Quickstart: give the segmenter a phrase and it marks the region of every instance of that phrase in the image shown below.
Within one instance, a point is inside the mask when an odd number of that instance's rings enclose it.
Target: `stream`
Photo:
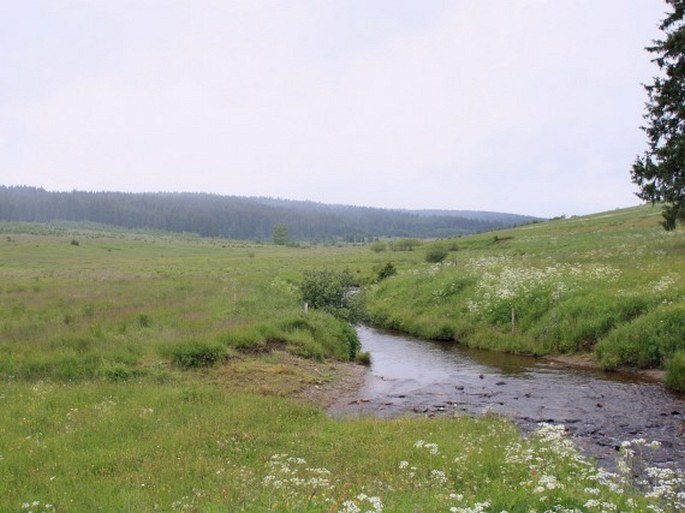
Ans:
[[[685,468],[685,394],[672,393],[659,384],[642,380],[636,375],[572,368],[544,359],[469,349],[458,344],[421,340],[360,325],[358,331],[363,350],[371,353],[372,364],[361,389],[332,406],[331,414],[337,417],[367,415],[389,417],[411,414],[426,416],[465,414],[478,415],[488,411],[513,420],[525,431],[531,431],[540,421],[566,425],[575,443],[605,466],[613,467],[620,441],[641,438],[660,441],[663,447],[654,454],[654,464]]]

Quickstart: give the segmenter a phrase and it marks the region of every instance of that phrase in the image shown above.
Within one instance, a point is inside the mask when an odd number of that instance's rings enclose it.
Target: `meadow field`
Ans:
[[[634,368],[667,368],[667,384],[676,389],[685,390],[685,238],[682,230],[667,232],[658,227],[659,207],[639,207],[594,215],[535,224],[441,242],[454,250],[443,261],[432,265],[414,266],[369,288],[367,305],[370,322],[426,338],[457,341],[474,347],[525,354],[593,353],[600,367],[611,370],[623,366]]]
[[[0,512],[185,511],[417,512],[496,513],[681,511],[685,502],[682,471],[648,468],[649,440],[626,441],[616,474],[599,469],[571,444],[562,427],[543,425],[533,434],[524,438],[510,422],[490,416],[431,419],[330,419],[308,392],[334,384],[347,373],[361,350],[353,327],[328,312],[303,308],[299,286],[307,270],[346,271],[361,288],[369,322],[431,338],[454,340],[491,349],[534,353],[594,351],[602,365],[668,366],[674,387],[682,378],[685,241],[681,232],[665,233],[658,226],[658,210],[647,207],[429,243],[288,247],[187,236],[128,232],[93,226],[0,224]],[[425,261],[437,244],[448,252],[440,263]]]

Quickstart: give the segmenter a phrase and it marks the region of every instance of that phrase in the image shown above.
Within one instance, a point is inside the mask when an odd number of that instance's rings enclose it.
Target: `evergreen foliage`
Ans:
[[[272,237],[273,243],[277,245],[287,245],[289,242],[289,231],[287,225],[279,224],[274,227]]]
[[[457,211],[428,215],[406,211],[324,204],[309,202],[189,193],[149,193],[91,192],[78,191],[66,192],[50,192],[40,188],[0,186],[0,220],[44,223],[58,221],[92,222],[132,229],[143,229],[193,233],[205,237],[223,237],[232,239],[265,241],[272,240],[275,228],[285,225],[289,244],[296,241],[333,242],[340,240],[351,242],[368,242],[380,236],[434,238],[493,230],[499,227],[528,223],[536,218],[511,214],[475,213],[471,211],[460,217]]]
[[[641,188],[637,194],[641,199],[653,202],[664,202],[663,216],[664,220],[662,224],[666,230],[673,230],[678,222],[685,223],[685,0],[666,0],[674,10],[663,20],[659,28],[666,34],[665,39],[655,41],[653,46],[646,49],[657,56],[654,60],[662,74],[654,79],[653,84],[645,86],[648,96],[645,118],[650,124],[643,128],[648,138],[648,149],[642,157],[638,157],[632,168],[632,180]]]

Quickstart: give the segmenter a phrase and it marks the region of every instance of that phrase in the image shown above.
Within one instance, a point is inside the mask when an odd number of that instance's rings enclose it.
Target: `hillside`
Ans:
[[[682,230],[667,233],[660,226],[660,207],[645,206],[587,216],[535,224],[491,233],[458,238],[444,244],[459,247],[440,264],[418,263],[397,266],[400,272],[372,287],[368,295],[368,306],[372,323],[429,338],[459,341],[470,346],[517,353],[536,354],[592,352],[600,365],[608,370],[623,366],[642,368],[670,368],[669,385],[685,390],[685,241]]]
[[[491,340],[493,348],[537,352],[562,350],[581,333],[609,325],[636,333],[656,327],[655,346],[683,325],[683,233],[669,234],[660,229],[658,209],[636,209],[442,241],[452,249],[443,264],[424,263],[435,241],[400,251],[397,246],[323,245],[292,247],[180,235],[74,226],[0,222],[0,405],[0,511],[92,512],[149,511],[191,512],[338,511],[486,511],[511,511],[580,511],[584,504],[599,500],[613,511],[658,511],[661,496],[627,485],[623,475],[612,481],[575,450],[563,427],[546,424],[526,438],[516,426],[494,415],[384,420],[363,417],[336,421],[309,401],[326,388],[344,385],[358,341],[350,326],[323,310],[303,311],[300,286],[310,270],[347,271],[369,290],[369,311],[400,329],[477,344]],[[541,309],[514,284],[536,284]],[[554,283],[569,285],[550,300],[543,285],[557,273]],[[518,324],[511,335],[509,303],[496,310],[497,298],[515,304]],[[513,293],[487,296],[490,285],[501,287],[506,277]],[[378,283],[378,275],[392,262],[399,273]],[[549,338],[535,329],[549,324]]]
[[[275,226],[286,225],[291,241],[326,241],[343,240],[354,242],[381,237],[401,237],[436,238],[489,231],[503,227],[534,222],[534,217],[512,214],[480,213],[454,211],[418,212],[338,205],[329,205],[312,202],[253,197],[222,196],[209,194],[183,193],[143,193],[137,194],[114,192],[53,192],[31,187],[0,187],[0,220],[32,222],[70,221],[98,223],[132,229],[146,229],[193,233],[205,236],[261,241],[270,240]]]

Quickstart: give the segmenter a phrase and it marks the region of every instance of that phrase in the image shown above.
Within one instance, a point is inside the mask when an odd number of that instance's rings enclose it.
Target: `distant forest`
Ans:
[[[286,227],[288,238],[293,241],[333,241],[364,242],[380,237],[438,238],[485,231],[532,222],[534,217],[512,214],[466,211],[413,211],[324,204],[314,202],[285,200],[269,198],[227,196],[199,193],[137,193],[73,191],[69,192],[50,192],[41,188],[0,186],[0,220],[46,223],[57,221],[91,222],[132,229],[143,229],[192,233],[207,237],[223,237],[235,239],[264,241],[271,240],[275,226]]]

